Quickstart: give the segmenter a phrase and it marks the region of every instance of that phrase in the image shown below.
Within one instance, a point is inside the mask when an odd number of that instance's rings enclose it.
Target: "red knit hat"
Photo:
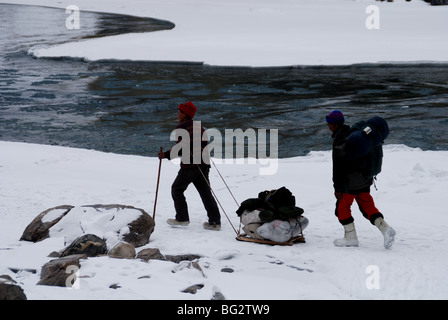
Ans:
[[[197,108],[192,102],[186,102],[188,103],[180,104],[178,107],[179,111],[180,110],[192,119],[195,115]]]

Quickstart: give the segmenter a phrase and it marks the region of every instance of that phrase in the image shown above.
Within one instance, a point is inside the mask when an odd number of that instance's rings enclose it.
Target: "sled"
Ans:
[[[286,242],[278,242],[266,239],[257,239],[249,237],[247,234],[239,234],[236,238],[236,240],[241,241],[251,242],[255,243],[271,245],[290,246],[291,246],[295,243],[304,243],[306,242],[304,236],[302,235],[296,237],[292,237],[291,239]]]

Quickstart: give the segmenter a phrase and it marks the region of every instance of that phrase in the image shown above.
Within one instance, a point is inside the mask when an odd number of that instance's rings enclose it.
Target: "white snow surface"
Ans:
[[[0,2],[51,6],[65,8],[74,4],[82,10],[117,13],[156,18],[173,22],[175,26],[173,30],[139,34],[135,33],[69,43],[47,47],[37,46],[29,50],[35,57],[76,57],[88,60],[111,59],[156,61],[199,62],[210,65],[223,66],[251,66],[255,67],[309,65],[343,65],[361,63],[396,62],[447,62],[448,36],[446,29],[447,6],[432,6],[420,0],[410,1],[396,0],[392,3],[369,0],[264,0],[192,0],[188,1],[172,0],[76,0],[12,0]],[[376,23],[379,29],[369,29],[366,24],[370,26]],[[371,5],[378,9],[372,12]],[[82,11],[80,26],[82,29]]]
[[[136,249],[157,248],[164,254],[197,254],[203,256],[198,261],[203,273],[185,263],[177,264],[165,261],[98,257],[81,260],[80,279],[75,289],[37,285],[42,265],[52,259],[47,254],[64,248],[64,238],[56,235],[37,243],[19,241],[22,232],[35,216],[46,209],[64,204],[75,205],[119,203],[142,208],[152,215],[159,160],[155,157],[123,155],[80,149],[0,141],[0,274],[8,274],[23,288],[28,299],[157,299],[175,300],[210,299],[217,290],[227,299],[263,300],[290,299],[448,299],[448,279],[446,275],[448,226],[445,201],[448,184],[448,151],[425,151],[400,145],[386,145],[383,171],[377,180],[378,191],[371,190],[377,206],[397,232],[395,244],[390,251],[384,248],[381,232],[364,219],[355,204],[352,208],[360,244],[358,248],[342,248],[333,246],[333,240],[342,236],[343,229],[334,215],[334,199],[331,178],[331,151],[312,152],[306,156],[279,160],[278,172],[273,176],[260,175],[257,164],[217,164],[219,170],[239,202],[257,196],[258,192],[286,186],[295,195],[298,206],[303,208],[310,222],[305,231],[306,242],[288,246],[271,246],[237,241],[231,225],[222,211],[222,228],[219,232],[202,229],[206,214],[196,190],[191,186],[186,193],[192,221],[188,227],[174,228],[166,224],[165,219],[175,217],[170,188],[179,168],[165,159],[162,165],[160,187],[155,219],[156,226],[148,244]],[[213,166],[210,177],[212,186],[233,225],[238,229],[239,220],[235,212],[237,207]],[[180,291],[195,283],[205,286],[194,295]],[[233,273],[222,272],[222,268],[233,268]],[[24,269],[16,274],[9,268]],[[118,289],[108,288],[112,284],[118,284]],[[37,269],[35,274],[24,270]]]

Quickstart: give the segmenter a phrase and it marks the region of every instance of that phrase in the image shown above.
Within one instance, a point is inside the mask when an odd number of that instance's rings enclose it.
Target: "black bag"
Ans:
[[[295,206],[296,202],[295,198],[291,191],[284,187],[275,190],[259,192],[258,198],[253,198],[243,201],[240,207],[236,212],[239,217],[246,210],[252,211],[257,209],[260,210],[259,218],[264,222],[269,222],[276,219],[285,220],[292,218],[296,218],[303,214],[304,210],[301,208]]]

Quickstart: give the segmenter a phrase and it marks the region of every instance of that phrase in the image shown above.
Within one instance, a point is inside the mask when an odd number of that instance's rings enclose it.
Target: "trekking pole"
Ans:
[[[158,175],[156,188],[156,192],[154,204],[153,215],[153,220],[155,221],[156,206],[157,202],[158,194],[159,185],[161,169],[162,159],[159,159]],[[160,152],[162,152],[162,147],[160,147]]]

